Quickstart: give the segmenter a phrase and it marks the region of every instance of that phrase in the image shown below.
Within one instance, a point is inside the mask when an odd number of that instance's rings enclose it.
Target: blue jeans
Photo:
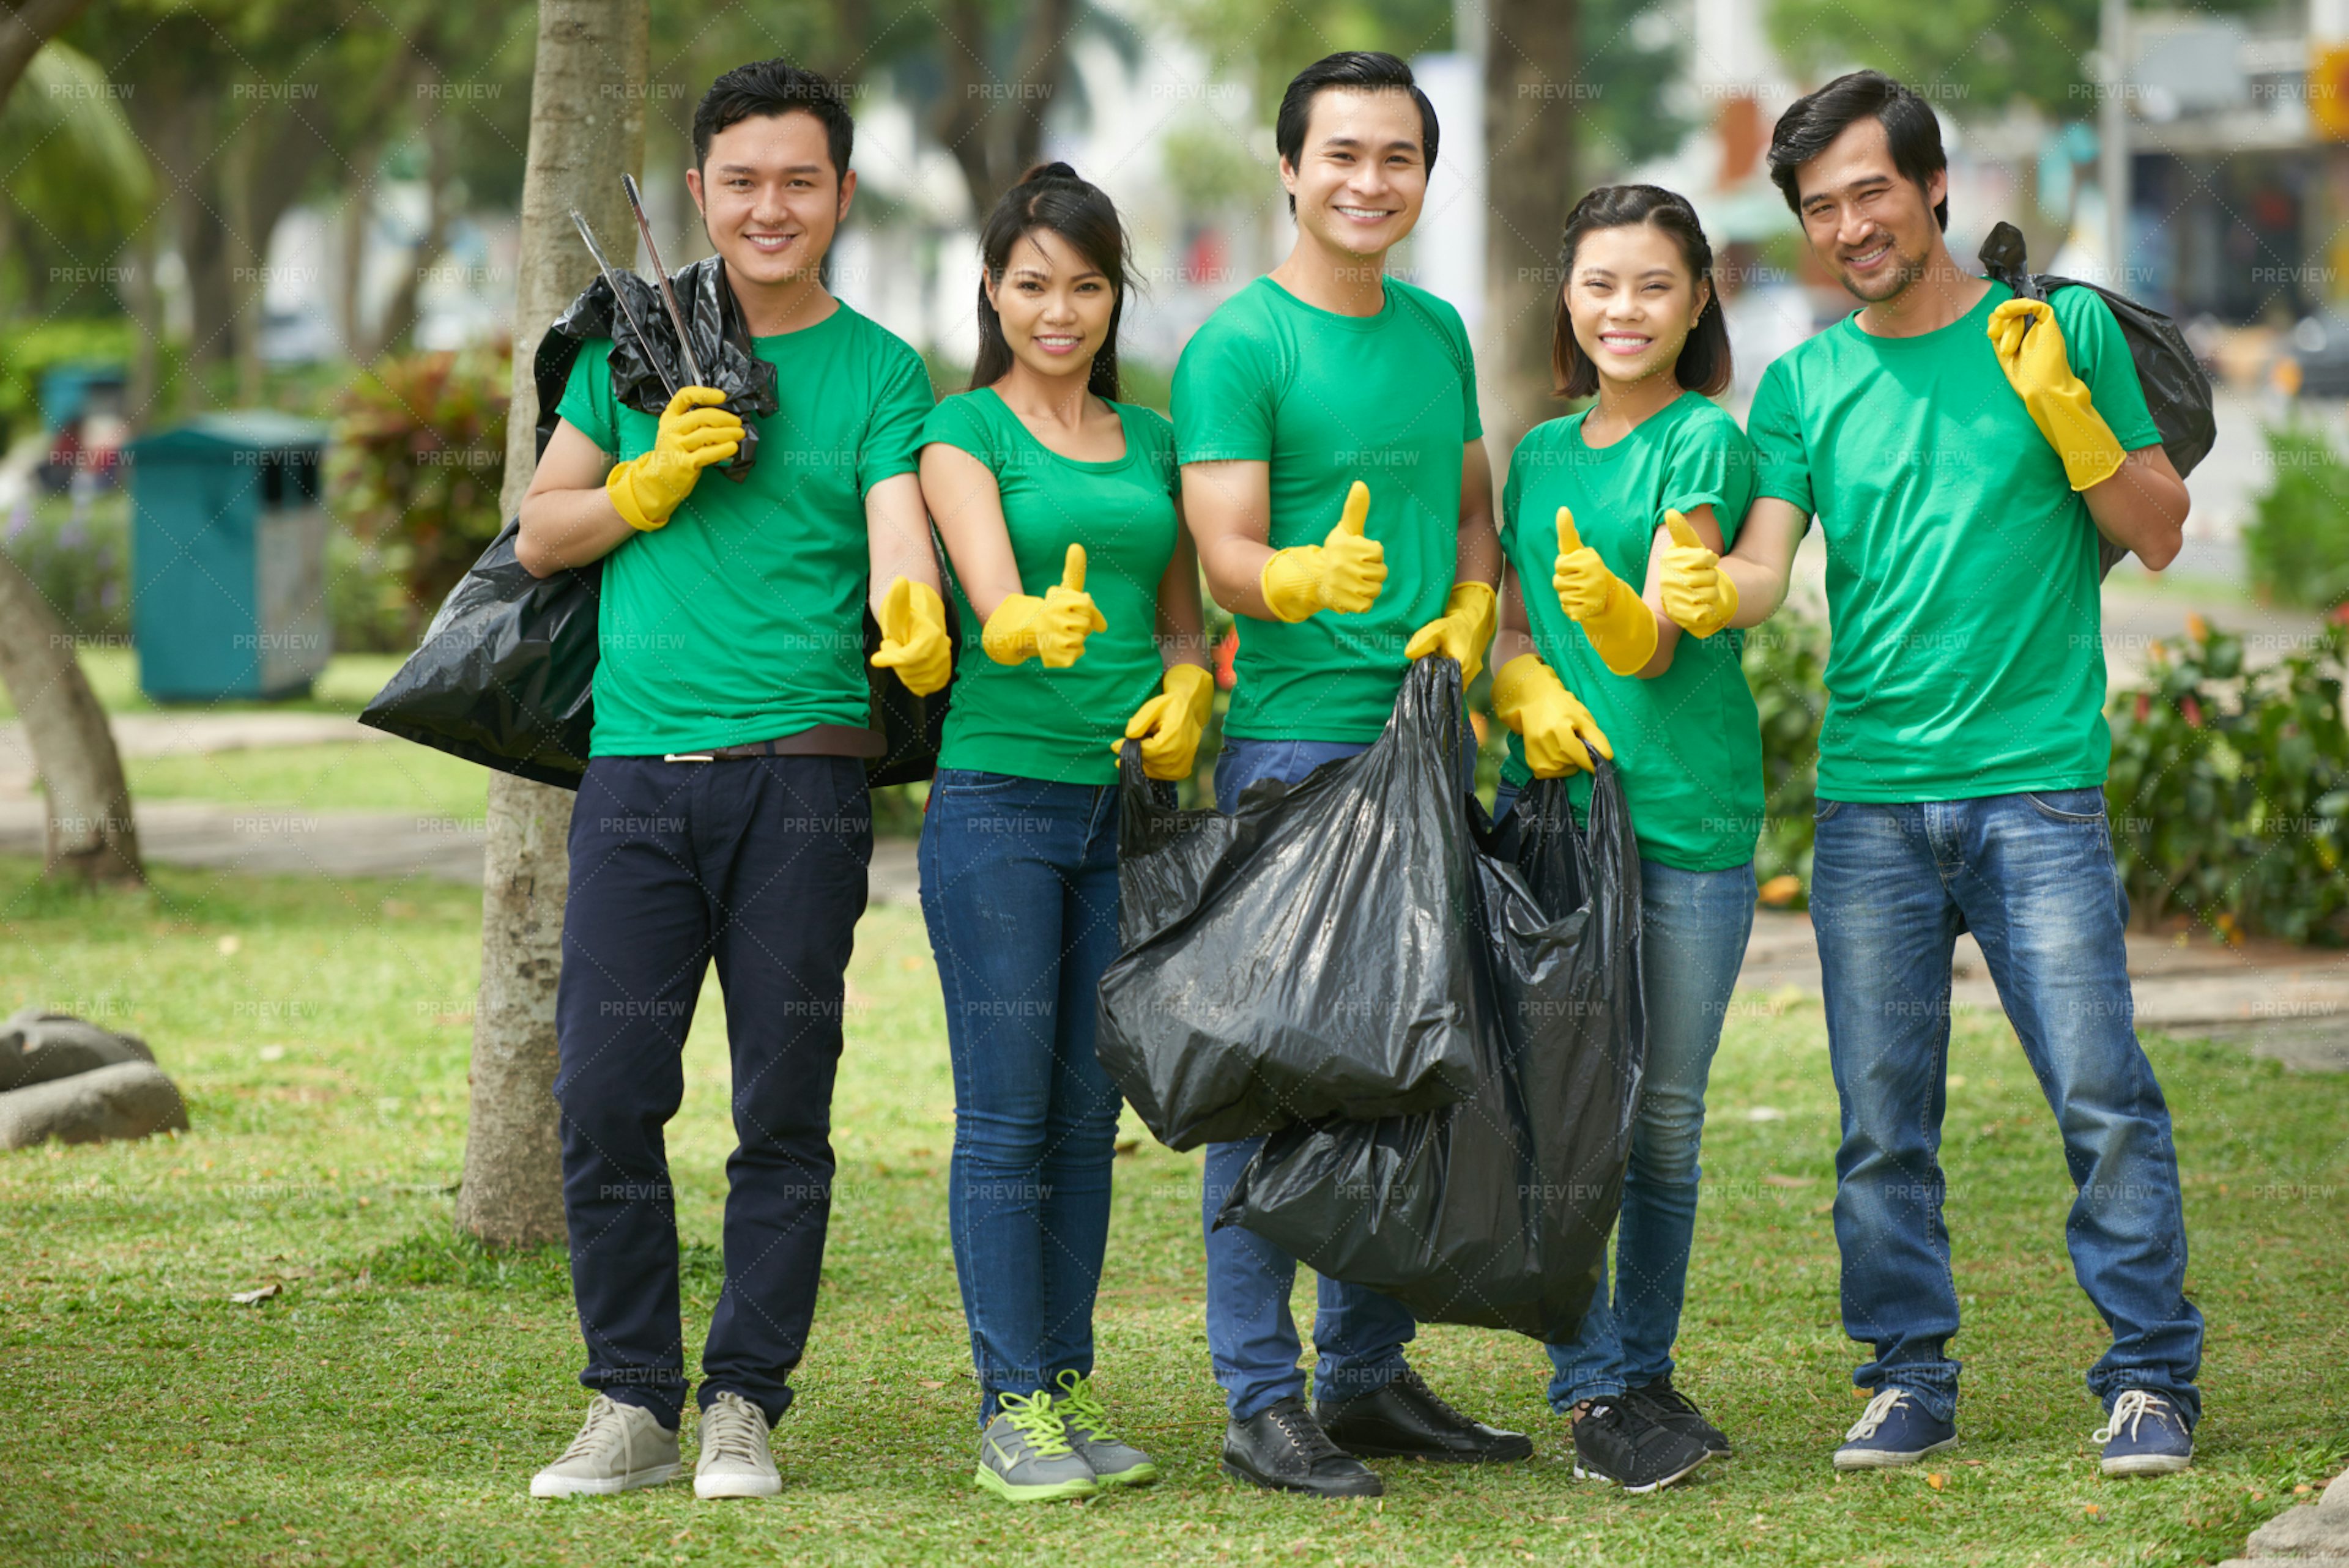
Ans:
[[[919,846],[920,896],[940,975],[957,1109],[947,1210],[951,1240],[981,1395],[980,1422],[992,1418],[1001,1396],[1047,1390],[1064,1369],[1089,1377],[1093,1367],[1092,1314],[1106,1243],[1120,1095],[1095,1058],[1098,983],[1118,951],[1117,789],[942,768],[932,784]]]
[[[1854,1376],[1863,1389],[1899,1384],[1940,1418],[1953,1418],[1961,1365],[1945,1349],[1961,1325],[1942,1211],[1946,1183],[1937,1158],[1944,1107],[1952,947],[1959,932],[1975,934],[2024,1053],[2055,1116],[2075,1194],[2065,1229],[2075,1276],[2114,1336],[2086,1382],[2107,1408],[2128,1387],[2168,1396],[2190,1425],[2197,1418],[2202,1316],[2183,1294],[2187,1250],[2170,1115],[2136,1034],[2124,944],[2127,904],[2112,856],[2102,790],[2081,789],[1950,801],[1883,805],[1822,800],[1818,806],[1811,907],[1822,964],[1830,1055],[1843,1114],[1834,1221],[1841,1253],[1844,1329],[1876,1353]]]
[[[1648,1029],[1647,1053],[1614,1246],[1613,1294],[1597,1293],[1574,1341],[1547,1346],[1554,1371],[1547,1397],[1556,1410],[1655,1382],[1671,1375],[1701,1181],[1699,1160],[1707,1081],[1752,929],[1756,887],[1752,864],[1714,872],[1688,872],[1644,857],[1640,864],[1643,987]],[[1495,801],[1495,819],[1506,816],[1517,792],[1505,783]]]
[[[1298,1260],[1244,1227],[1212,1228],[1229,1190],[1264,1141],[1259,1138],[1207,1144],[1203,1194],[1207,1273],[1206,1324],[1212,1361],[1233,1419],[1247,1421],[1278,1401],[1304,1393],[1300,1342],[1289,1305]],[[1382,1387],[1406,1367],[1402,1348],[1413,1336],[1416,1325],[1408,1308],[1378,1292],[1321,1277],[1318,1286],[1316,1398],[1340,1403]],[[1267,777],[1294,783],[1323,763],[1360,754],[1368,745],[1331,742],[1256,740],[1226,737],[1216,766],[1215,789],[1218,809],[1230,815],[1247,784]]]

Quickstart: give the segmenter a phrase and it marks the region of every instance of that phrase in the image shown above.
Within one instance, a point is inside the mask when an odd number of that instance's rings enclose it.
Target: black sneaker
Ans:
[[[1573,1426],[1576,1479],[1608,1480],[1634,1494],[1653,1491],[1685,1477],[1711,1457],[1702,1440],[1690,1433],[1664,1426],[1615,1398],[1593,1399]]]
[[[1376,1473],[1333,1444],[1300,1398],[1291,1395],[1248,1419],[1229,1421],[1223,1446],[1222,1469],[1235,1477],[1263,1488],[1330,1497],[1375,1497],[1382,1494],[1382,1483]]]
[[[1339,1404],[1317,1403],[1315,1414],[1332,1442],[1357,1457],[1388,1457],[1454,1463],[1510,1462],[1531,1459],[1534,1446],[1528,1437],[1474,1421],[1433,1393],[1415,1371],[1406,1367],[1381,1387]]]
[[[1657,1424],[1692,1435],[1703,1443],[1710,1456],[1728,1457],[1734,1451],[1725,1434],[1708,1421],[1694,1402],[1672,1386],[1668,1376],[1644,1387],[1628,1390],[1622,1397],[1626,1405]]]

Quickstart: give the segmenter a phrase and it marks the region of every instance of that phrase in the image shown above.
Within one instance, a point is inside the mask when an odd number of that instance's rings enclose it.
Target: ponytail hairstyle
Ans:
[[[1112,201],[1101,189],[1079,178],[1068,163],[1057,161],[1034,167],[998,201],[982,230],[980,243],[985,276],[978,291],[978,346],[970,383],[973,389],[992,385],[1009,372],[1013,360],[998,313],[988,294],[988,283],[1001,284],[1013,246],[1033,231],[1046,230],[1061,238],[1105,278],[1114,293],[1107,339],[1093,360],[1087,390],[1106,400],[1117,400],[1120,391],[1117,348],[1130,255],[1127,237]]]
[[[1707,302],[1682,347],[1673,373],[1680,387],[1713,397],[1727,390],[1733,380],[1731,346],[1713,270],[1713,253],[1695,210],[1683,196],[1650,183],[1596,187],[1577,203],[1568,218],[1561,243],[1560,286],[1555,304],[1553,356],[1554,394],[1566,398],[1588,397],[1598,391],[1598,373],[1575,339],[1566,296],[1579,244],[1590,232],[1645,223],[1674,238],[1692,280],[1705,287]]]

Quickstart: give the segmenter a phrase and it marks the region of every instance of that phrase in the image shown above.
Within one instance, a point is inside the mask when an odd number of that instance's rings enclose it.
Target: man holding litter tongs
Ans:
[[[827,1134],[853,930],[865,905],[872,828],[863,758],[875,751],[861,634],[867,593],[885,635],[875,658],[918,695],[946,685],[951,655],[916,470],[932,388],[916,351],[826,292],[820,264],[853,198],[852,121],[838,89],[813,74],[772,60],[738,67],[715,81],[694,115],[690,189],[757,356],[781,367],[754,464],[722,474],[750,434],[720,388],[682,384],[656,419],[616,397],[610,337],[583,345],[521,515],[517,558],[536,575],[603,560],[593,749],[574,809],[557,1018],[564,1190],[574,1283],[594,1400],[576,1440],[533,1480],[533,1495],[615,1492],[676,1478],[685,1397],[677,1229],[663,1129],[682,1100],[681,1053],[707,966],[714,958],[726,998],[737,1135],[724,1225],[725,1281],[704,1347],[696,1489],[701,1498],[765,1496],[781,1491],[768,1434],[789,1403],[815,1301],[834,1168]],[[652,321],[619,294],[613,326],[657,366],[668,356],[644,341],[681,322],[665,273]],[[687,340],[679,356],[693,381],[710,374]]]

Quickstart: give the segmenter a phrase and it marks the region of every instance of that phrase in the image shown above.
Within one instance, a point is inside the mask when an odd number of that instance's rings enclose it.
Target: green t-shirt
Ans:
[[[939,759],[941,766],[1101,787],[1115,782],[1118,758],[1111,747],[1135,709],[1159,690],[1164,669],[1154,634],[1159,586],[1177,543],[1174,429],[1164,417],[1138,406],[1112,402],[1124,429],[1126,453],[1112,461],[1076,461],[1047,449],[989,387],[942,400],[928,416],[923,439],[967,451],[994,473],[1023,592],[1040,597],[1062,578],[1068,545],[1081,544],[1088,554],[1085,584],[1107,627],[1090,635],[1076,665],[1055,670],[1032,658],[1017,665],[1000,665],[982,652],[983,624],[957,580],[953,583],[964,639]]]
[[[1646,582],[1653,535],[1665,511],[1711,505],[1726,543],[1733,543],[1756,485],[1752,447],[1731,417],[1700,394],[1687,392],[1606,449],[1589,449],[1581,435],[1587,411],[1544,423],[1526,434],[1511,459],[1503,495],[1502,543],[1521,585],[1538,654],[1585,704],[1613,746],[1641,856],[1682,870],[1711,872],[1749,862],[1764,821],[1764,787],[1757,709],[1742,668],[1743,632],[1726,629],[1704,640],[1682,634],[1667,671],[1651,680],[1614,676],[1561,607],[1550,584],[1557,551],[1556,511],[1570,507],[1580,538],[1636,593]],[[1504,779],[1520,786],[1528,779],[1522,738],[1511,732]],[[1568,787],[1578,814],[1587,814],[1590,776],[1577,773]]]
[[[794,333],[754,339],[755,352],[778,366],[779,410],[761,420],[756,464],[740,484],[709,469],[665,527],[626,541],[605,559],[599,614],[600,662],[595,677],[593,756],[653,756],[778,738],[820,725],[867,726],[868,686],[863,661],[863,611],[869,594],[870,556],[863,495],[874,484],[917,469],[920,430],[934,399],[923,361],[907,345],[843,304],[822,323]],[[609,338],[584,343],[557,412],[621,461],[651,449],[658,418],[616,402],[608,369]]]
[[[1248,738],[1370,742],[1383,730],[1407,666],[1403,648],[1413,632],[1440,613],[1455,572],[1464,443],[1481,436],[1471,347],[1457,312],[1434,294],[1387,277],[1381,313],[1355,318],[1305,304],[1268,278],[1260,278],[1226,302],[1193,335],[1178,358],[1171,398],[1181,461],[1268,460],[1272,547],[1319,544],[1338,521],[1351,481],[1366,481],[1371,497],[1365,534],[1381,542],[1389,575],[1372,608],[1356,615],[1320,611],[1294,624],[1241,616],[1227,733]]]
[[[1825,679],[1830,696],[1818,755],[1818,794],[1826,799],[1908,803],[2103,785],[2109,758],[2097,535],[2086,506],[2001,370],[1986,332],[1989,315],[2012,291],[1996,283],[1960,321],[1914,338],[1871,337],[1848,317],[1774,362],[1763,377],[1747,421],[1759,462],[1760,491],[1816,516],[1825,531],[1832,645]],[[2159,441],[2122,335],[2107,305],[2088,287],[2065,287],[2050,296],[2072,366],[2123,448],[2135,451]]]

